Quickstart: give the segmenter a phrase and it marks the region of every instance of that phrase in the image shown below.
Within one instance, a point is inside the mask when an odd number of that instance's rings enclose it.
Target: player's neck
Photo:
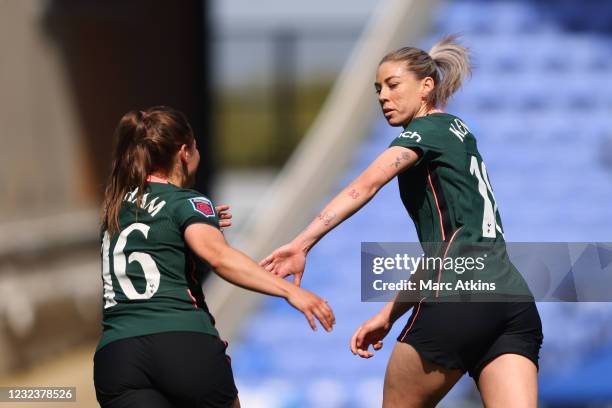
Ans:
[[[148,174],[146,181],[149,182],[160,183],[164,184],[168,184],[168,179],[164,177],[160,177],[160,176],[154,174],[150,174],[149,176]]]
[[[182,183],[180,179],[171,175],[170,177],[157,173],[153,173],[147,176],[147,182],[150,182],[166,184],[172,184],[179,187],[182,187]]]
[[[430,108],[426,106],[424,106],[415,114],[414,118],[416,118],[426,116],[435,113],[443,113],[443,110],[442,110],[438,108]]]

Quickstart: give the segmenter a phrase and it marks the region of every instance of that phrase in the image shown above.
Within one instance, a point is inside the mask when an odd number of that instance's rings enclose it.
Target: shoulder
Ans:
[[[427,139],[427,142],[437,144],[446,144],[458,141],[463,142],[465,138],[470,132],[469,128],[462,119],[454,115],[446,113],[436,113],[413,120],[397,138]]]
[[[189,209],[201,213],[205,216],[216,217],[216,213],[213,201],[210,198],[195,190],[182,188],[177,188],[172,192],[171,205],[174,209]]]
[[[208,200],[210,200],[210,198],[204,195],[200,192],[195,190],[186,188],[174,187],[173,192],[172,190],[172,195],[174,199],[187,199],[199,197],[204,198]]]
[[[436,113],[415,119],[406,127],[406,130],[412,129],[421,130],[424,132],[433,132],[448,133],[451,128],[462,128],[469,132],[469,130],[464,120],[457,116],[447,113]]]
[[[174,193],[170,208],[174,220],[182,232],[190,225],[194,223],[205,223],[213,226],[219,229],[219,222],[215,207],[211,199],[197,191],[186,189],[177,189]]]

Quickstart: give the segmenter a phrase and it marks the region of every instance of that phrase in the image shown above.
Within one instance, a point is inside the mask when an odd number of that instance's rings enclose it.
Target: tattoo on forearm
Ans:
[[[356,199],[358,198],[360,194],[355,190],[357,189],[352,189],[348,194],[351,198]]]
[[[328,225],[335,219],[336,215],[334,212],[324,212],[326,213],[319,214],[318,217],[326,226]]]
[[[395,168],[399,168],[400,164],[400,157],[398,157],[400,156],[396,157],[395,164],[394,162]]]
[[[403,159],[408,161],[410,158],[411,157],[409,153],[408,152],[404,152],[403,151],[402,156]]]

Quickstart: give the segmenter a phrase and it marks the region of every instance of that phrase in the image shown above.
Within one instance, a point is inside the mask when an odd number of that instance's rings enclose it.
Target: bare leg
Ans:
[[[489,362],[482,371],[479,378],[479,387],[482,399],[486,408],[508,407],[510,406],[518,408],[537,408],[537,402],[538,387],[537,382],[537,371],[536,367],[532,361],[525,357],[517,354],[503,354]]]
[[[423,359],[413,347],[405,343],[397,342],[390,358],[385,375],[383,402],[383,408],[397,408],[401,407],[411,408],[434,407],[448,392],[462,376],[463,372],[458,369],[448,369]]]

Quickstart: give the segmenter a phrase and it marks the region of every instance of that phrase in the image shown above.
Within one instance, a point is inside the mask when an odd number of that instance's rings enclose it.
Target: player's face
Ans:
[[[409,71],[406,67],[406,63],[402,61],[388,61],[381,64],[378,68],[375,86],[381,108],[386,119],[391,126],[404,126],[408,124],[422,107],[424,102],[423,87],[423,80],[418,80],[413,72]]]

